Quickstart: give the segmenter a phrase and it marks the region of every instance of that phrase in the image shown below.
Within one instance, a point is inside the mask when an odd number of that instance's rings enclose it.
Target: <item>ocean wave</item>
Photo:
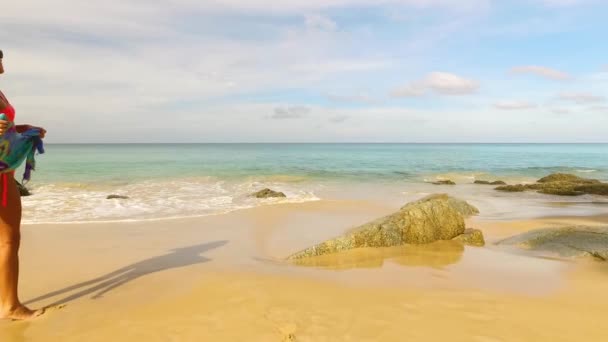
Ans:
[[[297,203],[318,200],[313,187],[305,184],[262,180],[249,180],[234,182],[205,177],[204,178],[184,179],[161,181],[141,181],[124,185],[60,183],[42,184],[31,189],[34,195],[23,198],[23,224],[56,223],[115,222],[123,222],[204,216],[221,214],[264,205],[286,203]],[[287,198],[256,199],[250,196],[251,193],[266,187],[286,193]],[[127,195],[129,199],[106,199],[109,194]]]

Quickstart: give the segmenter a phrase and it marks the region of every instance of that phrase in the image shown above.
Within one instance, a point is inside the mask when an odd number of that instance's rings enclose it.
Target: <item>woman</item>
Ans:
[[[14,171],[1,174],[2,180],[0,184],[2,193],[6,199],[6,205],[0,205],[0,319],[8,319],[21,320],[34,318],[42,314],[44,309],[32,310],[24,306],[18,298],[18,283],[19,267],[18,252],[20,244],[20,225],[22,212],[20,195],[14,177]],[[0,113],[4,113],[13,122],[15,115],[15,110],[0,90]],[[4,134],[8,126],[9,121],[0,120],[0,135]],[[32,126],[26,125],[16,125],[17,132],[23,132]],[[4,74],[3,54],[0,49],[0,74]],[[41,129],[41,135],[42,139],[46,131]]]

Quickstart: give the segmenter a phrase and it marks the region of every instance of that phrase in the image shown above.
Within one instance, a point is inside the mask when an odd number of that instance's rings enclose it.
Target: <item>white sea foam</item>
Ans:
[[[576,172],[581,173],[590,173],[597,172],[597,170],[591,169],[586,169],[582,170],[576,170]]]
[[[122,185],[84,184],[71,183],[39,185],[31,189],[34,195],[23,198],[23,224],[49,223],[102,222],[154,220],[170,218],[193,217],[219,214],[263,205],[281,203],[295,203],[318,200],[313,191],[314,186],[310,185],[250,180],[237,182],[232,182],[207,178],[160,181],[145,181]],[[257,199],[249,196],[252,192],[267,187],[284,192],[287,198]],[[110,194],[126,195],[129,199],[105,199]]]

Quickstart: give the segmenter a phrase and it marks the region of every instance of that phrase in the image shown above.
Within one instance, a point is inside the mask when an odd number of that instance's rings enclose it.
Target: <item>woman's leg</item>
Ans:
[[[3,207],[0,203],[0,318],[19,319],[27,319],[35,317],[41,314],[43,310],[31,310],[22,305],[18,297],[18,289],[19,263],[18,254],[20,243],[21,200],[20,195],[13,177],[9,174],[6,174],[8,189],[7,207]],[[2,190],[2,183],[0,183],[0,195]]]

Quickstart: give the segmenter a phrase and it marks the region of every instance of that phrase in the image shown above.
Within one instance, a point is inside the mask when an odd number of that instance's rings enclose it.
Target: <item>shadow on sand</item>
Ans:
[[[52,306],[61,305],[82,297],[95,293],[91,298],[95,299],[99,298],[108,292],[131,281],[146,275],[170,269],[183,267],[210,261],[211,259],[201,256],[201,254],[224,245],[229,241],[216,241],[214,242],[174,249],[168,254],[154,257],[129,265],[107,274],[96,278],[39,296],[28,301],[24,304],[30,304],[39,301],[66,294],[75,291],[77,292],[55,302],[49,305]]]

